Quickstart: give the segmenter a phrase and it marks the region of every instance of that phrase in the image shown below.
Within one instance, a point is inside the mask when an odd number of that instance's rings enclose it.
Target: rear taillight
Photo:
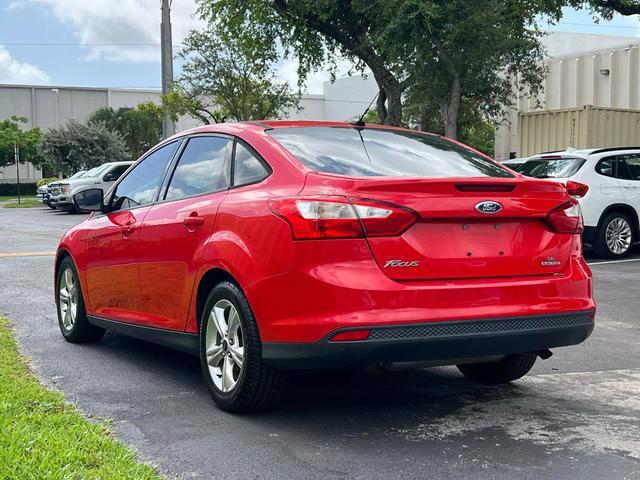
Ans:
[[[546,223],[549,228],[556,233],[573,234],[579,234],[583,232],[583,222],[581,209],[577,200],[572,199],[567,202],[562,204],[551,211],[546,218]]]
[[[374,237],[399,235],[412,225],[417,219],[417,214],[409,209],[383,202],[365,199],[348,199],[344,197],[327,196],[329,197],[292,197],[270,200],[269,205],[272,212],[287,221],[291,228],[293,238],[298,240],[311,239],[361,238],[367,236]]]
[[[567,181],[566,187],[568,194],[573,197],[580,198],[584,197],[587,193],[589,189],[588,185],[573,181]]]

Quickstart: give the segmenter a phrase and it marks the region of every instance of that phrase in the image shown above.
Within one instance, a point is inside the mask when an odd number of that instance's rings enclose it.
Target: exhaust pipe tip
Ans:
[[[544,349],[535,353],[543,360],[545,360],[551,357],[554,354],[548,349]]]

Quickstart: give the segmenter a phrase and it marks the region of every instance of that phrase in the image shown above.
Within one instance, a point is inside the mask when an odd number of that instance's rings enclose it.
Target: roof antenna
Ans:
[[[357,121],[352,121],[348,122],[352,125],[359,127],[365,127],[365,125],[364,118],[370,109],[373,103],[375,102],[379,95],[380,91],[378,91],[365,110],[362,114]]]

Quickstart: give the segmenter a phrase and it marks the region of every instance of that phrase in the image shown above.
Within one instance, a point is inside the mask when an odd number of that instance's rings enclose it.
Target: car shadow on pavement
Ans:
[[[400,368],[379,372],[358,368],[350,368],[289,372],[286,385],[280,402],[269,410],[248,415],[253,419],[268,422],[286,419],[290,423],[295,417],[299,417],[301,428],[305,428],[316,417],[325,423],[328,413],[369,418],[371,426],[380,426],[381,422],[396,426],[400,418],[402,423],[412,423],[411,414],[424,416],[426,410],[437,416],[444,416],[470,403],[495,400],[497,396],[514,398],[526,394],[529,388],[520,386],[516,383],[502,386],[485,386],[472,383],[464,379],[455,367],[421,368]],[[129,363],[137,368],[141,368],[159,380],[171,382],[178,391],[192,391],[203,398],[214,412],[216,408],[210,399],[202,380],[199,361],[197,357],[129,337],[108,333],[104,340],[94,346],[120,365]],[[361,418],[359,424],[364,426]]]

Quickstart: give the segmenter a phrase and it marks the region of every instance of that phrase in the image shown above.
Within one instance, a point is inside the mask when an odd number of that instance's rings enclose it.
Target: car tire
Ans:
[[[74,263],[70,257],[66,257],[62,261],[56,275],[56,279],[55,300],[59,326],[64,339],[72,343],[83,343],[99,341],[103,337],[105,330],[90,324],[87,318],[84,302],[78,275]]]
[[[507,383],[519,379],[528,373],[535,363],[537,356],[535,353],[525,353],[523,354],[511,354],[497,361],[468,364],[462,364],[457,366],[460,372],[468,379],[472,381],[484,384],[496,384]]]
[[[245,295],[236,284],[226,281],[218,284],[209,293],[200,323],[200,362],[205,383],[216,405],[224,411],[239,413],[264,409],[277,401],[283,388],[285,377],[284,372],[272,368],[262,362],[262,345],[257,323]]]
[[[628,254],[632,246],[635,239],[632,222],[624,213],[612,212],[605,216],[598,230],[593,246],[594,251],[599,257],[606,258],[621,258]]]

